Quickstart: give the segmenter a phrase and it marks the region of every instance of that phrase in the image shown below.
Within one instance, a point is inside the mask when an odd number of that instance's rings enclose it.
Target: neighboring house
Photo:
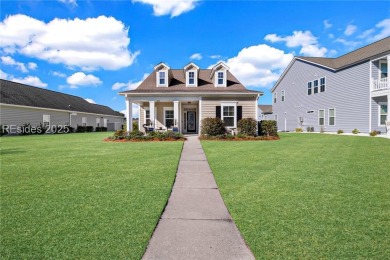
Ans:
[[[273,116],[272,105],[258,105],[258,121],[265,120],[274,120]]]
[[[126,97],[126,105],[127,109],[126,116],[128,119],[132,113],[132,104],[136,104],[140,106],[139,128],[142,132],[144,124],[159,130],[174,129],[182,133],[200,133],[201,120],[208,117],[214,118],[218,117],[224,120],[226,127],[234,129],[237,127],[237,121],[243,118],[250,118],[257,119],[257,102],[262,93],[257,91],[248,90],[230,73],[229,69],[223,62],[216,65],[211,69],[201,69],[193,63],[190,63],[181,69],[172,69],[164,63],[160,63],[154,67],[154,70],[136,89],[122,92],[119,94]],[[127,123],[128,132],[132,130],[132,125]]]
[[[326,131],[335,132],[339,129],[350,133],[354,128],[366,133],[373,130],[386,131],[385,122],[390,120],[388,109],[390,96],[390,82],[388,78],[390,71],[389,65],[390,57],[390,37],[383,39],[339,57],[332,58],[296,57],[292,60],[275,85],[271,90],[273,97],[273,113],[278,125],[278,129],[284,131],[293,131],[298,128],[314,127],[314,131],[320,131],[322,127]]]
[[[41,124],[46,125],[61,125],[59,126],[69,125],[75,128],[79,125],[83,126],[106,127],[110,130],[114,130],[121,129],[124,122],[124,117],[122,113],[117,112],[106,106],[90,103],[82,98],[75,96],[31,86],[5,80],[0,80],[0,105],[1,125],[13,125],[19,127],[29,122],[33,128]]]

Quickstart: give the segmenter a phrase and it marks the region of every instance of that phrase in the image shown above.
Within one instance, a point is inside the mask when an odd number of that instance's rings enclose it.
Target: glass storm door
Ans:
[[[187,114],[187,132],[196,132],[196,112],[192,111],[188,111]]]

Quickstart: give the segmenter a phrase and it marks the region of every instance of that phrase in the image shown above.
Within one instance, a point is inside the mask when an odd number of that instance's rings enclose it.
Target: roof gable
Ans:
[[[199,68],[195,63],[191,62],[184,67],[184,71],[190,70],[192,69],[199,70]]]

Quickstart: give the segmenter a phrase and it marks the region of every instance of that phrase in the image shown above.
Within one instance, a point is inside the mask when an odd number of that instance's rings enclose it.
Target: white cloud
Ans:
[[[192,60],[201,60],[202,58],[202,57],[201,53],[196,53],[190,56],[191,61]]]
[[[346,40],[342,38],[338,38],[333,42],[337,42],[342,44],[351,49],[355,48],[362,43],[357,41],[352,41]]]
[[[15,61],[12,57],[8,56],[3,56],[0,58],[2,63],[2,64],[11,66],[15,66],[16,68],[22,72],[27,73],[28,71],[26,67],[23,63]]]
[[[30,76],[30,75],[23,78],[17,78],[12,75],[10,75],[0,70],[0,78],[28,85],[44,88],[46,88],[48,84],[41,81],[38,77],[34,76]]]
[[[38,67],[36,63],[32,62],[29,62],[27,65],[29,69],[34,70]]]
[[[252,87],[266,86],[276,81],[282,72],[292,59],[294,55],[285,53],[281,50],[263,44],[255,46],[251,46],[243,49],[234,57],[227,60],[226,63],[233,75],[234,75],[246,86],[254,86]]]
[[[211,55],[210,58],[213,59],[220,59],[223,57],[220,55]]]
[[[328,53],[329,56],[332,57],[336,56],[337,52],[338,54],[337,50],[331,49]]]
[[[375,29],[370,29],[366,30],[357,37],[363,39],[370,37],[375,31]]]
[[[112,90],[119,90],[123,91],[128,90],[132,90],[138,87],[146,78],[149,74],[145,73],[143,76],[142,80],[135,82],[131,81],[131,80],[126,83],[117,82],[112,85]]]
[[[93,104],[97,104],[96,103],[93,99],[87,98],[85,98],[86,101]]]
[[[297,47],[301,47],[300,54],[312,56],[316,56],[321,57],[325,56],[327,49],[324,47],[320,47],[317,38],[309,31],[293,31],[293,35],[287,36],[282,37],[275,34],[270,34],[266,35],[264,39],[274,43],[275,42],[285,42],[287,47],[291,47],[293,48]]]
[[[61,72],[59,72],[55,71],[50,73],[54,76],[60,77],[63,78],[67,77],[65,76],[67,75]]]
[[[347,25],[347,26],[344,32],[344,33],[346,36],[350,36],[356,32],[357,28],[358,27],[352,24],[351,24]]]
[[[380,30],[378,33],[372,36],[367,39],[369,41],[377,41],[386,37],[390,36],[390,18],[386,19],[385,19],[377,23],[375,27]]]
[[[71,5],[73,7],[77,6],[77,1],[75,0],[57,0],[62,3]]]
[[[131,53],[128,49],[130,42],[128,35],[128,28],[121,22],[112,17],[100,16],[96,18],[88,18],[84,20],[77,18],[71,20],[57,18],[47,23],[25,15],[19,14],[6,17],[0,24],[0,30],[2,35],[2,39],[0,43],[0,50],[7,53],[12,53],[17,52],[23,55],[40,59],[56,64],[60,63],[70,67],[77,67],[86,70],[95,70],[101,68],[109,70],[115,70],[129,66],[133,63],[139,52]]]
[[[137,2],[149,5],[151,5],[153,8],[154,15],[157,16],[169,15],[172,17],[170,18],[178,16],[195,8],[196,4],[199,0],[168,0],[170,1],[164,0],[134,0],[131,2],[135,3]]]
[[[85,73],[81,72],[77,72],[67,78],[67,83],[71,85],[71,87],[75,88],[79,86],[96,86],[102,83],[102,81],[97,77],[91,74],[87,75]]]
[[[328,20],[324,20],[323,22],[325,30],[326,29],[333,27],[332,26],[332,25]]]
[[[330,33],[329,35],[328,33],[328,38],[333,39],[335,38],[334,34]]]

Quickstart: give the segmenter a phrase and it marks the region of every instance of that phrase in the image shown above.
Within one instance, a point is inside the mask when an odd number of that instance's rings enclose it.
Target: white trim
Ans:
[[[101,118],[99,117],[97,117],[96,120],[96,127],[100,127]]]
[[[149,107],[143,107],[143,115],[144,113],[143,120],[143,124],[146,124],[146,118],[147,120],[146,115],[146,111],[149,110]],[[150,112],[149,114],[149,120],[150,118]]]
[[[197,87],[198,85],[198,71],[196,70],[189,70],[187,71],[186,72],[186,87]],[[194,73],[194,83],[192,84],[191,85],[189,81],[190,79],[190,73]]]
[[[26,106],[20,105],[8,104],[4,103],[0,103],[0,106],[6,106],[17,107],[26,108],[42,110],[55,111],[57,111],[69,113],[80,113],[84,114],[97,115],[113,117],[123,118],[124,117],[111,115],[102,114],[98,114],[86,112],[70,110],[55,109],[39,107]]]
[[[226,70],[217,70],[215,73],[214,81],[215,87],[227,87],[227,75]],[[219,75],[217,74],[222,73],[223,77],[222,79],[223,83],[221,84],[219,84]]]
[[[167,129],[168,127],[166,124],[166,118],[167,120],[165,112],[168,111],[173,111],[173,118],[172,118],[174,122],[174,107],[163,107],[163,124]],[[169,119],[171,119],[170,117]]]
[[[329,108],[328,111],[328,126],[336,126],[336,108]],[[334,124],[332,125],[330,125],[330,117],[331,119],[330,114],[330,110],[334,110],[334,117],[333,115],[334,120]]]
[[[387,61],[379,60],[379,70],[378,79],[381,80],[382,78],[381,73],[382,75],[382,68],[381,70],[382,64],[386,64],[388,67],[387,63],[388,65]],[[388,74],[388,76],[387,79],[389,76]],[[387,71],[386,73],[388,73]]]
[[[104,118],[103,119],[103,127],[107,127],[108,119]]]
[[[200,135],[201,129],[202,113],[202,99],[200,99],[198,105],[198,118],[199,116],[198,121],[199,121],[198,126],[198,135]]]
[[[326,120],[325,122],[326,115],[325,111],[327,110],[324,109],[319,109],[318,112],[318,122],[317,120],[318,126],[325,126],[326,124]],[[323,125],[320,124],[320,111],[324,111],[323,119],[324,119]]]
[[[82,117],[82,126],[84,126],[84,123],[86,127],[88,123],[87,122],[87,117]]]
[[[227,102],[221,101],[221,119],[224,120],[223,109],[225,107],[234,107],[234,113],[233,120],[234,125],[232,126],[225,126],[228,128],[237,128],[237,107],[238,101],[236,102]],[[226,116],[229,117],[231,118],[231,116]]]
[[[156,83],[157,87],[168,87],[168,80],[169,82],[168,75],[168,71],[167,69],[164,69],[156,71],[157,75],[156,76]],[[160,73],[164,73],[164,84],[160,84]]]
[[[319,93],[323,93],[326,92],[327,86],[327,81],[326,76],[322,76],[324,77],[321,77],[319,79]],[[324,86],[324,91],[321,91],[321,79],[324,78],[325,81]]]
[[[373,84],[372,79],[372,65],[373,61],[371,60],[370,59],[369,68],[369,85],[370,83],[369,90],[369,132],[373,131],[372,130],[372,97],[371,95],[373,87],[372,84]]]
[[[307,82],[306,95],[309,96],[313,95],[313,81],[309,81]],[[309,82],[310,84],[310,88],[311,92],[309,95],[308,92],[309,88]]]
[[[311,82],[313,82],[313,95],[316,94],[317,94],[321,93],[318,91],[320,90],[319,87],[320,86],[319,83],[320,83],[319,79],[315,79]],[[315,91],[315,87],[316,89],[315,83],[317,80],[317,93]]]
[[[42,123],[43,121],[43,126],[47,126],[45,124],[45,122],[48,122],[49,127],[50,125],[50,115],[44,114],[43,115],[43,119]],[[46,120],[45,118],[46,116]]]
[[[182,96],[185,98],[199,97],[200,95],[204,97],[211,97],[215,96],[220,97],[225,95],[228,96],[235,95],[233,96],[238,96],[240,95],[245,96],[249,95],[254,97],[257,95],[261,95],[265,94],[263,92],[259,93],[258,92],[250,93],[244,93],[236,92],[238,93],[230,92],[223,92],[225,93],[217,92],[207,92],[209,93],[203,92],[171,92],[163,93],[165,92],[144,93],[146,92],[140,93],[135,93],[133,92],[129,93],[119,92],[118,94],[122,96],[130,97],[135,96],[142,96],[154,98],[158,98],[160,96],[168,95],[174,97]]]
[[[385,124],[381,124],[380,120],[381,118],[381,105],[386,105],[387,107],[387,112],[386,117],[388,117],[389,110],[389,106],[387,102],[378,102],[378,127],[383,127],[387,126]]]

